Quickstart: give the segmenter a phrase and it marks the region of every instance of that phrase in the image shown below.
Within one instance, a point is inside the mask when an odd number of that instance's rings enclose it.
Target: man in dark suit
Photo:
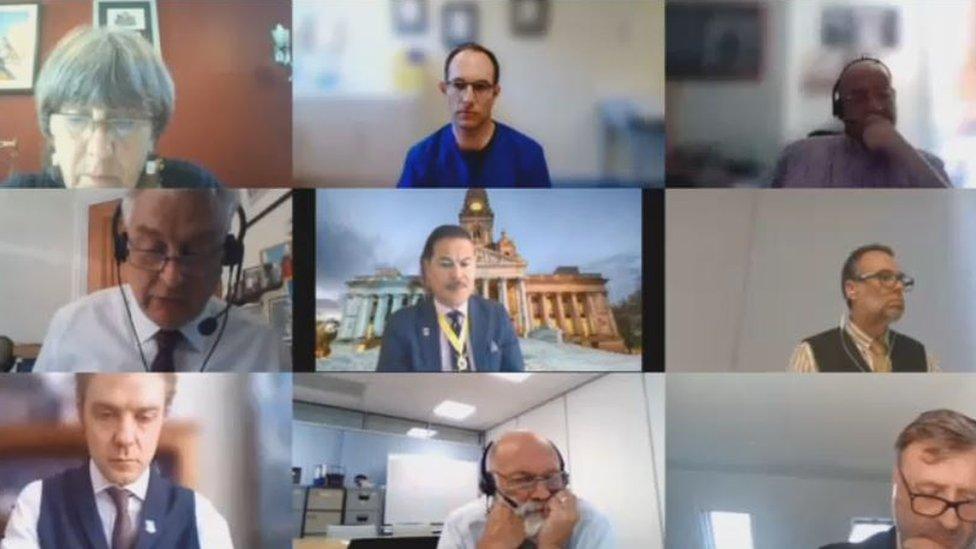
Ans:
[[[176,390],[176,376],[171,373],[138,373],[134,374],[77,374],[77,407],[90,458],[84,465],[27,485],[20,494],[0,543],[2,549],[157,549],[232,548],[233,544],[226,521],[207,498],[162,477],[153,464],[162,429]]]
[[[420,261],[421,276],[428,295],[417,304],[397,311],[390,319],[384,331],[377,370],[385,372],[433,371],[522,371],[524,367],[518,340],[508,314],[502,305],[472,294],[475,280],[476,258],[474,242],[462,226],[444,225],[434,230],[427,239]]]
[[[892,505],[896,526],[859,543],[844,543],[827,545],[820,549],[962,549],[971,548],[976,540],[976,420],[952,410],[941,409],[924,412],[901,432],[895,444],[897,456],[892,475]]]

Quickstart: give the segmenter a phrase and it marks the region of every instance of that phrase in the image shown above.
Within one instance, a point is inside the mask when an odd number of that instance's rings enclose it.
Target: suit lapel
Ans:
[[[417,336],[420,343],[423,360],[423,366],[422,371],[442,371],[440,347],[440,330],[432,298],[426,297],[422,301],[420,322],[417,328],[418,330]]]
[[[491,331],[490,319],[487,312],[484,302],[473,296],[469,299],[468,309],[470,318],[469,334],[471,345],[471,353],[474,357],[475,367],[482,371],[487,371],[489,368],[488,341]]]
[[[84,534],[91,546],[97,549],[108,549],[108,545],[96,507],[94,490],[92,486],[88,462],[84,465],[72,471],[65,484],[68,489],[64,496],[69,503],[67,508],[74,509],[77,513],[77,518],[81,525]]]
[[[167,493],[165,481],[159,475],[154,465],[151,465],[150,476],[146,494],[146,498],[141,511],[138,522],[135,526],[138,530],[138,534],[135,549],[148,549],[156,543],[162,529],[167,513]]]

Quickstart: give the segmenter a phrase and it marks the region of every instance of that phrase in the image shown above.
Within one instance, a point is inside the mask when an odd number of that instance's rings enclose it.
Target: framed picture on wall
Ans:
[[[469,1],[446,2],[441,10],[442,41],[446,48],[451,49],[466,42],[477,42],[479,34],[479,12],[478,5]]]
[[[708,2],[704,3],[670,3],[666,4],[666,78],[673,80],[759,80],[761,71],[764,40],[764,11],[761,5]]]
[[[25,2],[23,3],[0,4],[0,93],[28,94],[32,92],[38,67],[40,28],[40,5],[36,2]]]
[[[390,0],[393,19],[393,27],[396,34],[400,35],[421,34],[426,32],[428,28],[428,0]]]
[[[158,24],[156,0],[94,0],[94,8],[93,13],[95,26],[138,32],[152,44],[157,52],[161,53]]]
[[[513,34],[517,36],[544,36],[548,30],[550,14],[550,0],[510,0],[511,20]]]

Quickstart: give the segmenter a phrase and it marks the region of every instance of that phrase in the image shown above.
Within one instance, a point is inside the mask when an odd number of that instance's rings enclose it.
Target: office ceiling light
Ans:
[[[414,427],[409,429],[406,434],[411,437],[427,439],[432,438],[436,435],[437,431],[423,428]]]
[[[450,400],[445,400],[432,410],[435,415],[459,421],[465,419],[475,412],[476,408],[474,406]]]
[[[714,549],[754,549],[751,525],[751,516],[747,513],[712,511],[708,513],[708,530],[711,536],[711,542],[710,547]]]
[[[514,383],[522,383],[534,374],[531,373],[496,373],[492,374],[506,381]]]

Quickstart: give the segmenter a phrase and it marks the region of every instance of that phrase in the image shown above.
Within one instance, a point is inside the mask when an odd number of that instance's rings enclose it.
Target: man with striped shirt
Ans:
[[[804,339],[794,350],[789,369],[795,372],[921,372],[937,370],[937,366],[927,353],[923,344],[914,339],[890,329],[890,325],[901,318],[905,309],[904,294],[914,286],[914,279],[901,271],[892,248],[879,244],[869,244],[858,248],[849,255],[843,266],[841,275],[842,291],[849,310],[839,326]]]

